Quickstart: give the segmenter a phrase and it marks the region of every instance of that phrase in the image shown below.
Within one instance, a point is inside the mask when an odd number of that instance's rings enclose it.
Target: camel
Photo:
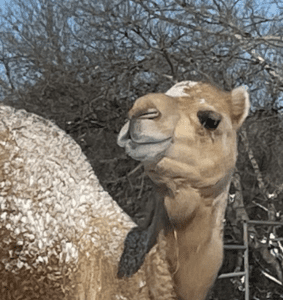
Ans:
[[[229,188],[237,157],[237,132],[248,114],[250,105],[247,91],[242,87],[235,88],[230,92],[223,91],[213,85],[206,83],[185,81],[177,84],[165,93],[148,94],[136,100],[128,115],[130,119],[121,130],[118,139],[119,146],[124,147],[127,154],[134,159],[142,162],[146,173],[158,187],[172,230],[165,231],[166,251],[166,256],[175,286],[175,290],[179,298],[185,300],[204,300],[214,282],[223,260],[223,222]],[[158,225],[158,232],[149,232],[156,235],[163,231]],[[149,248],[153,246],[151,242]]]
[[[176,85],[165,94],[149,94],[137,100],[129,114],[130,120],[121,131],[117,142],[134,158],[142,161],[148,174],[158,185],[159,192],[153,218],[148,221],[148,227],[141,231],[135,229],[136,225],[101,186],[84,154],[72,138],[50,121],[24,111],[0,105],[0,231],[2,238],[0,242],[0,257],[1,299],[75,299],[108,300],[112,299],[131,300],[171,300],[177,297],[190,300],[203,299],[213,282],[222,260],[222,223],[226,202],[227,190],[236,159],[236,132],[246,117],[249,105],[247,92],[242,88],[235,89],[229,94],[207,84],[183,82]],[[134,270],[125,275],[137,272],[131,276],[117,277],[119,260],[128,246],[132,247],[130,263],[134,264]],[[135,262],[136,248],[134,243],[146,250],[144,259]],[[133,232],[136,239],[126,239]],[[123,247],[125,239],[129,242]]]
[[[173,300],[175,296],[172,277],[165,256],[166,243],[161,233],[158,237],[157,244],[145,258],[142,268],[131,278],[118,279],[117,272],[119,259],[123,250],[123,243],[129,231],[136,225],[103,188],[78,144],[60,128],[50,121],[23,110],[18,110],[0,104],[0,260],[0,300],[19,299],[28,300],[32,299],[49,300],[84,300],[150,300],[154,299]]]

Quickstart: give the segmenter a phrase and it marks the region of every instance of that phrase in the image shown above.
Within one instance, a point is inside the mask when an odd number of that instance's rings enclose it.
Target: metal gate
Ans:
[[[244,221],[243,224],[243,237],[244,245],[224,245],[224,249],[227,250],[244,250],[244,271],[240,272],[234,272],[230,273],[222,274],[217,278],[220,279],[234,277],[241,276],[245,276],[245,300],[249,300],[249,272],[248,243],[248,226],[251,225],[257,225],[278,226],[283,226],[283,222],[269,221],[264,221],[250,220],[248,221]]]

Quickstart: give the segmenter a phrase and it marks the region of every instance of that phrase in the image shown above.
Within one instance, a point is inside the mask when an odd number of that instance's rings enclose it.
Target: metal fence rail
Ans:
[[[245,300],[249,300],[249,265],[248,250],[249,252],[248,245],[248,226],[251,225],[260,226],[258,225],[273,226],[283,226],[283,222],[270,221],[266,221],[251,220],[247,221],[243,221],[243,237],[244,245],[224,245],[224,249],[227,250],[244,250],[244,271],[240,272],[235,272],[222,274],[217,278],[219,279],[235,277],[240,276],[245,276]]]

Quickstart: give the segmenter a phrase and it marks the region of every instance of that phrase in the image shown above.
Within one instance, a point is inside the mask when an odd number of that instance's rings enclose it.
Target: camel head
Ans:
[[[118,138],[118,144],[126,150],[127,154],[136,160],[142,161],[149,176],[157,183],[173,181],[178,185],[188,181],[192,187],[199,188],[214,185],[228,173],[232,171],[235,165],[237,153],[236,132],[245,120],[249,110],[249,95],[243,87],[236,88],[230,92],[223,91],[209,84],[187,81],[178,83],[165,93],[148,94],[138,99],[129,112],[129,120],[122,129]]]

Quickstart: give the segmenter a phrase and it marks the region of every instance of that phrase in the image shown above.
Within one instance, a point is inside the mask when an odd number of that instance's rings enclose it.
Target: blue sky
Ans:
[[[5,6],[5,0],[0,0],[0,7],[2,10]],[[9,1],[6,0],[7,4]]]

